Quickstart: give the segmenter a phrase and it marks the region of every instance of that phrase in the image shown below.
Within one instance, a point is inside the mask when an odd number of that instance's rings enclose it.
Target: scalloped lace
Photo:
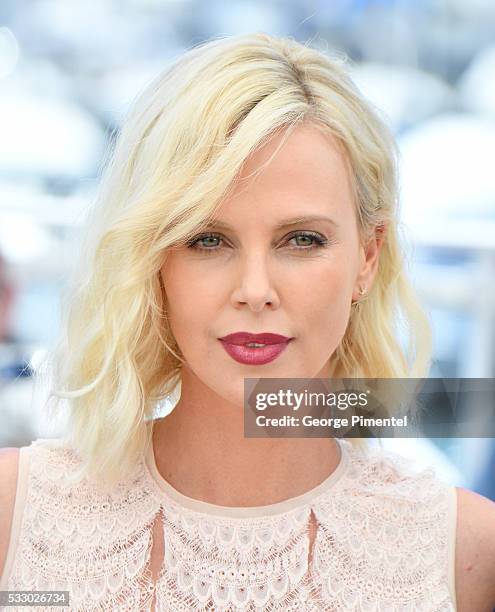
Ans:
[[[70,606],[45,607],[40,610],[192,612],[221,611],[229,612],[348,611],[446,612],[456,610],[449,586],[451,568],[449,518],[454,498],[451,488],[437,479],[432,469],[416,472],[400,456],[378,450],[362,453],[341,440],[349,462],[339,478],[297,507],[271,515],[230,517],[197,511],[180,504],[160,487],[142,459],[133,475],[109,491],[101,491],[86,481],[74,487],[66,479],[79,460],[73,451],[49,440],[37,440],[31,444],[27,494],[16,551],[6,589],[11,590],[69,590]],[[164,556],[155,580],[151,568],[154,527],[163,530]],[[311,547],[310,528],[312,518],[316,521],[316,534]]]

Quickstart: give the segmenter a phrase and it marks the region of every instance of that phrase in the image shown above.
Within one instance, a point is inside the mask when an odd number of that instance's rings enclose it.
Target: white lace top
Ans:
[[[406,459],[380,449],[362,452],[340,439],[341,459],[335,471],[318,486],[301,495],[272,505],[253,507],[223,507],[192,499],[178,492],[158,473],[151,445],[131,476],[104,494],[86,480],[76,488],[65,480],[78,461],[77,455],[58,440],[38,439],[28,447],[21,447],[17,492],[9,546],[0,590],[69,590],[70,606],[42,607],[37,609],[60,611],[161,610],[169,612],[188,611],[368,611],[455,611],[454,564],[456,513],[455,488],[442,483],[432,469],[416,471]],[[155,519],[163,528],[164,561],[154,581],[150,570]],[[317,529],[311,552],[309,533],[310,514],[315,517]]]

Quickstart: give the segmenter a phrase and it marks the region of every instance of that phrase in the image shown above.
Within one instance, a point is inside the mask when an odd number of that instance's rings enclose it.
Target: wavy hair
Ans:
[[[187,243],[214,215],[221,201],[228,195],[245,159],[279,130],[288,133],[302,122],[310,122],[335,136],[344,149],[351,172],[360,237],[364,239],[385,223],[386,233],[373,286],[367,296],[353,306],[345,335],[330,360],[333,377],[405,378],[426,376],[431,358],[431,326],[408,280],[398,218],[397,147],[381,113],[366,100],[350,78],[345,56],[331,56],[290,38],[255,33],[213,39],[186,51],[142,91],[123,122],[114,146],[104,163],[99,190],[83,232],[78,261],[63,299],[61,337],[51,356],[53,380],[49,401],[52,416],[67,402],[68,418],[66,435],[83,460],[79,477],[89,475],[110,483],[127,474],[151,440],[146,420],[152,417],[158,401],[172,397],[180,386],[182,355],[170,329],[166,311],[166,299],[159,272],[170,249]],[[351,439],[359,447],[362,441]]]

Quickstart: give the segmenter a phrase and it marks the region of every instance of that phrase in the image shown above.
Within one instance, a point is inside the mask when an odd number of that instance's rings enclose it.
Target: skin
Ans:
[[[271,439],[243,438],[244,377],[329,377],[329,360],[345,333],[351,311],[351,302],[360,298],[359,289],[363,285],[369,290],[376,272],[382,237],[373,236],[366,245],[360,244],[357,221],[346,159],[336,141],[309,124],[296,128],[259,177],[244,180],[268,160],[280,144],[281,134],[276,135],[260,150],[247,159],[233,193],[223,201],[216,219],[230,226],[230,230],[209,229],[216,235],[199,243],[207,252],[185,246],[170,250],[161,271],[172,330],[187,363],[183,370],[181,398],[171,414],[155,424],[154,443],[157,467],[166,480],[186,496],[224,506],[251,506],[271,504],[303,493],[322,482],[338,465],[341,453],[334,439],[301,438]],[[276,360],[260,366],[238,364],[227,354],[218,338],[235,331],[272,332],[295,338]],[[277,230],[273,227],[283,219],[312,214],[328,216],[338,225],[314,220]],[[328,242],[325,246],[308,250],[316,241],[306,237],[292,238],[296,231],[315,232]]]
[[[455,577],[457,612],[493,612],[495,608],[495,503],[487,498],[467,489],[457,487],[457,520],[455,562]]]

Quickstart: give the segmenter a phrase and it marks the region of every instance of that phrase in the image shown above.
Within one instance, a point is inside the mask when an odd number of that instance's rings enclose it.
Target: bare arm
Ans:
[[[457,521],[456,553],[455,568],[457,612],[492,612],[495,607],[495,503],[487,498],[469,490],[456,487],[458,512]]]
[[[3,573],[8,550],[15,501],[17,482],[19,454],[19,448],[0,448],[0,577]]]

